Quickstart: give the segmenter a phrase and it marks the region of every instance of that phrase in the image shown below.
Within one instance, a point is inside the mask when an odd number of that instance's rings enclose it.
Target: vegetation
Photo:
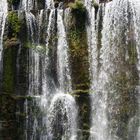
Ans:
[[[68,5],[73,11],[77,10],[81,12],[85,12],[86,9],[82,0],[77,0],[73,3],[69,3]]]
[[[4,66],[3,79],[4,77],[3,84],[3,88],[4,92],[9,93],[13,93],[14,89],[14,69],[13,60],[14,62],[13,58],[13,54],[14,54],[13,48],[7,48],[9,49],[5,49],[4,58],[3,57],[4,61],[3,59],[5,65]]]
[[[100,7],[99,6],[99,4],[95,1],[97,0],[92,0],[92,5],[96,8]]]
[[[8,17],[9,28],[10,36],[13,37],[17,37],[21,27],[21,22],[18,17],[17,13],[13,12],[9,12]]]

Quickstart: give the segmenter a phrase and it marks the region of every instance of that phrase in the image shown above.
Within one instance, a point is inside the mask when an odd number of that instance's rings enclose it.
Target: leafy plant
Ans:
[[[19,32],[21,27],[21,23],[18,17],[17,13],[13,12],[9,12],[8,16],[8,20],[9,26],[11,30],[12,34],[13,37],[17,37],[17,36]]]
[[[92,6],[95,6],[93,7],[98,8],[99,6],[99,4],[95,1],[97,0],[92,0]]]
[[[84,4],[82,0],[76,0],[73,4],[72,2],[67,5],[73,10],[78,10],[82,12],[86,12],[84,11],[86,10]]]

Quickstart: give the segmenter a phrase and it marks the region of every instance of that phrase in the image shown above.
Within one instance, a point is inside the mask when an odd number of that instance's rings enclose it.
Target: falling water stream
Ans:
[[[69,64],[68,47],[66,35],[65,28],[63,21],[64,23],[62,16],[63,18],[63,10],[58,10],[57,13],[58,11],[57,23],[58,33],[58,37],[57,54],[57,67],[58,75],[58,79],[60,86],[60,90],[67,93],[67,92],[71,92],[71,82],[70,71]]]
[[[139,44],[137,38],[140,34],[139,29],[139,10],[136,8],[139,7],[139,2],[134,0],[115,0],[106,4],[104,19],[103,21],[102,40],[102,47],[100,51],[100,62],[99,60],[100,68],[96,72],[97,61],[93,58],[97,56],[98,52],[93,51],[91,55],[92,55],[91,73],[93,74],[93,78],[91,78],[91,88],[93,95],[91,96],[92,100],[92,117],[91,138],[89,139],[102,140],[138,140],[139,118],[138,108],[139,108],[138,101],[139,103],[139,89],[137,90],[138,83],[137,78],[139,71],[137,71],[137,66],[139,66]],[[137,58],[130,53],[130,50],[134,52],[137,50]],[[93,48],[96,48],[96,44],[94,44]],[[94,18],[91,22],[95,22]],[[126,110],[127,107],[131,110]],[[138,59],[138,65],[136,64]]]
[[[21,0],[20,3],[20,9],[25,10],[32,10],[34,6],[35,1],[33,0]]]
[[[2,69],[2,59],[3,45],[3,38],[5,26],[7,14],[8,9],[8,5],[6,0],[2,0],[1,2],[0,0],[0,77],[1,77]],[[1,78],[0,79],[1,82]]]
[[[75,100],[72,96],[68,94],[72,91],[71,82],[69,63],[68,47],[65,28],[63,18],[64,11],[60,9],[56,11],[53,7],[53,1],[46,1],[46,7],[52,9],[49,9],[49,16],[48,13],[48,9],[44,10],[46,11],[41,10],[39,18],[39,22],[37,25],[35,16],[28,10],[34,9],[32,8],[33,1],[27,1],[29,2],[23,0],[21,4],[21,9],[26,10],[25,15],[27,25],[28,33],[28,38],[32,41],[30,45],[34,48],[30,48],[29,53],[29,91],[28,95],[36,98],[36,100],[31,103],[26,100],[25,105],[25,112],[28,114],[26,122],[26,140],[33,140],[37,138],[38,134],[39,124],[37,116],[32,116],[29,110],[30,106],[38,104],[38,105],[43,113],[42,119],[42,123],[43,127],[45,127],[47,131],[43,131],[40,137],[41,140],[66,139],[76,140],[76,134],[77,124],[76,120],[77,116],[77,109]],[[57,48],[56,52],[57,56],[56,67],[58,81],[58,85],[54,79],[52,72],[49,68],[53,67],[53,63],[51,58],[52,52],[50,49],[51,38],[54,33],[55,35],[55,23],[57,23]],[[40,56],[37,50],[43,46],[39,46],[39,42],[36,42],[37,30],[40,34],[41,32],[42,19],[47,21],[47,25],[46,34],[47,34],[46,41],[46,46],[45,52]],[[39,83],[39,78],[43,79],[42,80],[42,84]],[[28,131],[32,128],[32,132]],[[55,17],[57,12],[57,18]],[[40,66],[42,67],[40,72]],[[45,15],[47,17],[44,17],[44,13]],[[41,92],[38,90],[41,89]],[[39,25],[39,27],[36,26]],[[41,86],[41,88],[38,87]]]
[[[28,45],[29,49],[29,83],[28,96],[35,97],[38,95],[39,95],[39,85],[40,87],[39,80],[40,75],[39,62],[40,58],[39,54],[36,50],[36,46],[38,45],[37,32],[38,31],[37,22],[35,17],[31,12],[27,11],[25,13],[26,22],[28,31],[28,40],[32,41],[31,42],[30,44],[30,41]],[[35,107],[37,100],[33,100],[33,102],[26,100],[25,103],[25,111],[27,115],[26,120],[26,127],[25,134],[26,140],[31,139],[29,140],[33,140],[36,139],[37,135],[38,123],[37,116],[32,116],[32,110],[30,110],[30,107],[34,105]],[[29,130],[32,129],[32,131]]]
[[[86,7],[88,12],[88,19],[86,27],[87,29],[89,52],[90,73],[91,83],[90,92],[91,96],[91,100],[92,112],[93,116],[91,116],[91,126],[90,133],[91,131],[90,139],[93,140],[105,140],[106,138],[106,112],[105,108],[106,104],[105,99],[106,101],[106,95],[100,93],[100,91],[102,91],[105,89],[102,89],[101,85],[103,85],[104,81],[104,79],[100,80],[103,82],[101,83],[98,82],[99,70],[99,59],[100,47],[97,45],[98,41],[98,35],[99,31],[98,28],[99,16],[104,16],[102,15],[98,15],[96,20],[95,18],[95,10],[93,6],[92,5],[92,1],[86,1],[85,4]],[[104,8],[102,5],[100,6],[101,10],[104,10]],[[102,94],[104,95],[102,98]],[[101,28],[100,26],[99,29]],[[100,12],[100,9],[99,10]],[[103,12],[102,13],[103,15]]]
[[[57,69],[59,86],[56,92],[58,92],[54,96],[51,102],[49,113],[48,128],[49,138],[54,139],[60,139],[64,140],[67,139],[71,140],[75,140],[77,136],[76,134],[77,126],[77,121],[76,123],[77,117],[77,109],[75,99],[70,95],[66,93],[72,92],[71,91],[72,89],[71,84],[71,80],[69,64],[68,50],[68,46],[67,41],[65,29],[63,18],[63,10],[59,9],[57,11],[57,33],[58,37],[57,52]]]

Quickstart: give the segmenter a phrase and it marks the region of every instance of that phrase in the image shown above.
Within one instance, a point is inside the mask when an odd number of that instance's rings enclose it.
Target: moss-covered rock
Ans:
[[[15,12],[9,12],[8,17],[9,30],[7,31],[9,31],[9,35],[7,36],[12,37],[17,37],[20,31],[21,26],[21,22],[19,18],[18,17],[17,13]]]

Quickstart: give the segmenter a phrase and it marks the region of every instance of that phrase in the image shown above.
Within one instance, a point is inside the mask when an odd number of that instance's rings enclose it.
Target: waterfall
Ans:
[[[26,10],[24,11],[28,10],[32,10],[34,7],[34,5],[35,1],[33,0],[21,0],[20,5],[20,9],[22,10]]]
[[[7,0],[1,0],[0,3],[0,12],[7,13],[8,9],[8,5]]]
[[[37,24],[38,26],[35,16],[30,12],[26,11],[25,14],[26,23],[27,27],[28,38],[28,42],[27,44],[29,48],[29,68],[28,66],[29,72],[29,84],[27,97],[28,96],[35,98],[31,101],[30,102],[27,98],[24,103],[25,109],[24,109],[27,116],[26,115],[25,134],[25,139],[28,140],[32,140],[36,139],[37,135],[37,130],[39,129],[38,122],[38,115],[33,115],[34,112],[33,107],[36,107],[36,111],[38,107],[38,98],[37,98],[40,93],[39,88],[40,84],[39,80],[40,76],[40,57],[39,53],[36,48],[37,45],[38,47],[39,40],[37,39],[38,35],[38,29]],[[29,130],[32,129],[32,131]]]
[[[51,9],[48,17],[46,12],[46,17],[45,17],[48,21],[48,23],[46,31],[47,37],[45,41],[46,41],[45,47],[46,47],[44,55],[42,57],[42,63],[41,61],[42,67],[42,73],[41,77],[42,81],[42,92],[40,104],[40,107],[44,114],[42,119],[43,123],[43,125],[47,130],[48,122],[47,124],[48,116],[48,112],[50,105],[52,99],[56,91],[56,87],[55,82],[53,78],[52,72],[51,70],[53,66],[52,65],[50,53],[50,43],[51,37],[54,31],[55,23],[55,10],[53,9]],[[42,140],[44,140],[48,139],[48,134],[45,129],[45,132],[41,137]],[[53,47],[52,45],[51,47]]]
[[[98,53],[96,50],[97,44],[94,44],[91,50],[91,63],[90,70],[92,74],[91,77],[91,81],[92,105],[92,118],[91,135],[90,139],[101,140],[120,140],[124,139],[131,140],[138,140],[139,130],[139,115],[138,111],[139,105],[138,101],[139,97],[139,89],[137,90],[138,83],[137,78],[139,71],[139,43],[138,39],[139,33],[139,17],[140,17],[138,8],[139,6],[139,2],[134,0],[115,0],[106,4],[105,13],[103,20],[102,41],[102,47]],[[137,58],[129,51],[131,51],[135,54],[137,49]],[[97,61],[97,56],[99,52],[99,61]],[[99,62],[100,66],[99,69],[97,68]],[[96,23],[93,18],[92,22]],[[95,34],[91,36],[94,38]],[[138,59],[138,64],[136,63]],[[91,44],[88,46],[92,46]]]
[[[86,1],[85,5],[88,12],[88,20],[86,26],[87,30],[88,42],[89,49],[88,47],[89,52],[90,74],[91,84],[90,89],[91,99],[92,113],[91,120],[90,139],[93,140],[105,140],[106,138],[106,128],[107,130],[106,123],[107,123],[106,116],[105,107],[106,109],[106,97],[103,92],[101,95],[100,91],[104,92],[103,91],[103,89],[100,89],[103,83],[105,79],[103,79],[101,80],[102,84],[98,82],[99,70],[100,72],[99,65],[99,61],[100,47],[98,44],[98,36],[99,32],[98,28],[100,29],[102,27],[97,27],[99,26],[99,19],[102,15],[103,16],[104,11],[104,7],[102,4],[99,8],[98,14],[97,17],[97,21],[95,18],[95,10],[93,6],[92,5],[92,1]],[[99,15],[99,11],[102,11],[101,15]]]
[[[76,123],[77,117],[77,109],[75,99],[70,95],[66,93],[72,92],[71,91],[72,89],[71,84],[71,80],[69,64],[68,47],[66,36],[65,28],[63,18],[64,11],[60,9],[58,9],[57,12],[57,34],[58,38],[57,51],[57,70],[59,86],[57,90],[56,89],[56,93],[53,97],[50,106],[48,115],[48,127],[47,125],[48,131],[48,139],[62,139],[62,140],[66,139],[73,140],[77,139],[77,121]]]
[[[93,77],[95,78],[91,77],[95,74],[97,74],[97,70],[98,64],[97,59],[98,55],[97,57],[98,51],[96,38],[95,21],[95,10],[93,6],[91,4],[91,0],[90,2],[88,1],[90,3],[86,3],[86,8],[88,12],[88,19],[86,27],[87,29],[88,47],[89,45],[88,51],[89,49],[90,58],[89,56],[90,67],[91,71],[90,69],[91,78],[92,80],[97,78]]]
[[[35,49],[38,42],[36,42],[37,34],[37,25],[36,20],[34,16],[31,12],[25,12],[27,25],[28,31],[29,40],[31,40],[31,43],[28,44],[32,46],[28,46],[31,47],[29,51],[29,73],[30,71],[29,76],[29,95],[38,95],[39,93],[39,54]]]
[[[20,9],[22,10],[26,10],[24,11],[28,10],[32,10],[35,9],[35,5],[36,6],[38,2],[35,0],[21,0],[20,3]],[[48,9],[53,9],[54,7],[54,1],[52,0],[45,0],[45,8]]]
[[[133,140],[140,140],[140,0],[75,0],[62,1],[50,0],[0,0],[0,92],[0,139],[44,140]],[[81,2],[85,2],[83,7]],[[19,10],[13,10],[19,7]],[[78,111],[77,102],[79,106]]]
[[[66,36],[65,28],[63,22],[62,15],[63,17],[63,10],[59,10],[57,11],[58,13],[57,21],[58,37],[57,54],[57,61],[58,59],[57,63],[58,79],[60,86],[60,90],[64,92],[66,92],[66,93],[71,91],[71,82],[70,71],[69,67],[68,54],[68,46]]]
[[[45,0],[46,6],[46,8],[51,9],[55,8],[54,7],[54,1],[52,0]]]
[[[136,42],[137,56],[137,67],[139,80],[137,88],[138,92],[138,112],[136,114],[130,121],[129,128],[130,126],[130,133],[131,133],[135,130],[133,130],[135,126],[133,126],[137,124],[137,129],[136,136],[135,134],[132,138],[136,138],[134,139],[139,140],[140,136],[140,43],[139,39],[140,33],[140,12],[139,8],[140,6],[140,2],[137,0],[135,2],[131,1],[130,3],[133,7],[132,12],[133,10],[134,15],[133,16],[133,23],[132,23],[134,27],[135,38]],[[131,137],[129,138],[131,139]]]
[[[42,57],[42,63],[41,61],[42,67],[42,73],[41,77],[42,81],[42,85],[41,89],[42,87],[41,103],[41,107],[46,113],[47,115],[47,111],[46,107],[49,106],[49,105],[51,98],[53,95],[55,91],[55,84],[52,76],[51,75],[50,69],[52,69],[49,67],[52,67],[51,64],[52,63],[50,59],[50,54],[49,56],[50,51],[49,47],[50,43],[50,39],[54,29],[55,21],[55,10],[52,9],[50,12],[49,16],[48,17],[46,12],[46,19],[48,19],[47,31],[46,32],[47,35],[45,47],[46,47],[44,55]],[[45,121],[44,124],[46,123]]]
[[[139,4],[137,2],[132,0],[118,1],[117,0],[107,5],[106,12],[104,20],[103,39],[102,40],[103,45],[102,50],[102,67],[108,78],[105,84],[105,85],[109,89],[106,89],[108,96],[108,106],[107,104],[108,109],[107,113],[108,117],[108,127],[110,131],[108,132],[111,140],[118,139],[136,139],[137,126],[135,125],[132,127],[133,131],[130,132],[129,127],[129,122],[134,118],[137,113],[134,113],[132,110],[133,106],[135,106],[135,111],[137,111],[138,106],[137,108],[138,103],[137,98],[139,95],[136,90],[137,80],[133,80],[137,77],[137,72],[135,72],[136,66],[136,58],[129,53],[130,49],[134,52],[137,47],[139,47],[135,42],[135,36],[134,32],[135,28],[134,29],[135,19],[139,17],[135,15],[136,11],[135,4]],[[122,118],[118,121],[120,112],[121,113],[125,116],[127,112],[128,118],[124,121]],[[123,112],[122,113],[122,108],[124,108],[128,107],[128,105],[130,109],[129,113],[127,110]],[[120,85],[120,75],[122,78],[122,85]],[[125,92],[124,88],[126,88],[127,94],[128,95],[124,95]],[[125,96],[129,96],[128,97],[127,101],[125,101]],[[115,111],[115,106],[119,108]],[[138,123],[135,119],[135,124]],[[120,106],[124,106],[125,107],[120,107]],[[119,132],[122,131],[122,134]],[[128,67],[130,68],[128,71]],[[121,123],[120,125],[118,124]],[[112,126],[115,125],[114,127]]]
[[[2,69],[2,59],[3,45],[3,38],[5,26],[7,14],[8,9],[8,5],[6,0],[1,0],[0,3],[0,77],[1,77]],[[1,78],[0,79],[1,82]]]

